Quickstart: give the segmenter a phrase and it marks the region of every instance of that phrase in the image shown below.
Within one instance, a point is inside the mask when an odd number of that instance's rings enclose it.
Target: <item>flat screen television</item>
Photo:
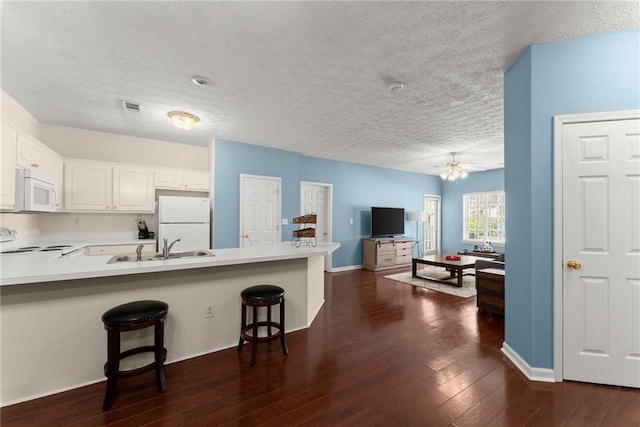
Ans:
[[[372,236],[395,236],[404,234],[405,217],[403,208],[375,207],[371,207],[371,222]]]

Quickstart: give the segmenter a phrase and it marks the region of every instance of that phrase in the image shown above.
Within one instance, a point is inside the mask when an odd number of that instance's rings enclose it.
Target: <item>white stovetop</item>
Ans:
[[[212,257],[189,258],[107,264],[112,255],[102,255],[88,256],[81,250],[61,258],[61,251],[51,252],[36,252],[5,254],[0,255],[0,286],[112,276],[220,266],[303,258],[311,256],[330,254],[340,247],[340,243],[318,243],[317,247],[303,246],[297,248],[288,241],[271,246],[265,247],[218,249],[211,250],[216,255]],[[150,240],[140,240],[125,236],[116,236],[88,237],[75,236],[64,238],[60,236],[22,239],[2,244],[1,249],[16,248],[30,245],[39,246],[71,244],[63,253],[90,245],[125,244],[151,242]]]

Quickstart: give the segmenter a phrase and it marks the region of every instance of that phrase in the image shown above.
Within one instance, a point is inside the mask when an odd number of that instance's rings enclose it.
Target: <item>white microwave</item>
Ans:
[[[16,169],[16,187],[14,212],[55,212],[56,194],[55,186],[50,178],[36,171],[28,169]]]

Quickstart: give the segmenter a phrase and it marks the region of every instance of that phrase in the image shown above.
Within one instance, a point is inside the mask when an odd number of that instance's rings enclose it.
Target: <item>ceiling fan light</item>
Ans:
[[[439,176],[444,180],[454,181],[459,178],[464,179],[469,175],[462,169],[462,165],[455,160],[455,152],[452,152],[452,161],[447,164],[448,170]]]
[[[200,121],[199,117],[193,114],[187,112],[179,111],[172,111],[166,114],[172,121],[176,127],[180,129],[187,130],[191,129]]]

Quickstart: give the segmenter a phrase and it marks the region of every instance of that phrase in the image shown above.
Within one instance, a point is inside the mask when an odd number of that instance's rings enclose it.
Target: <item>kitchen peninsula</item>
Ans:
[[[288,242],[267,247],[236,249],[215,249],[213,257],[189,258],[106,264],[112,255],[85,256],[81,251],[63,258],[42,252],[31,255],[3,255],[0,259],[2,269],[0,274],[1,366],[1,392],[0,405],[4,406],[104,380],[103,365],[106,359],[106,336],[100,316],[111,307],[130,301],[148,299],[162,300],[169,304],[169,312],[165,327],[165,345],[167,349],[167,364],[237,345],[240,323],[240,291],[249,286],[265,283],[276,284],[286,290],[287,332],[309,327],[324,302],[324,256],[333,252],[339,247],[338,243],[320,243],[315,247],[295,247]],[[152,337],[150,329],[123,334],[123,349],[149,342]],[[206,317],[206,307],[214,305],[213,317]],[[123,369],[131,367],[123,362]]]

